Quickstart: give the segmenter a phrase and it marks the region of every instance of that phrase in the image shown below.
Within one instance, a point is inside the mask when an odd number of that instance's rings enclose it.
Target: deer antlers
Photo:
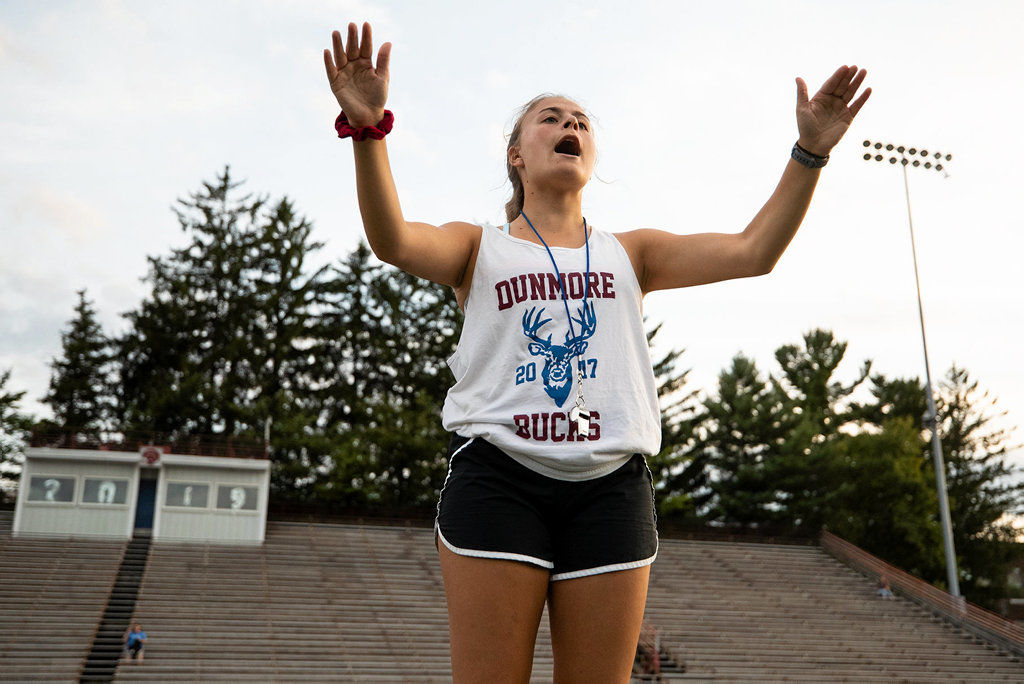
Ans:
[[[551,337],[550,333],[546,341],[538,337],[537,333],[541,327],[552,320],[548,318],[541,320],[544,310],[542,307],[536,315],[536,321],[533,320],[536,307],[535,307],[524,313],[522,321],[524,334],[531,340],[547,347],[550,347]]]
[[[580,334],[571,338],[570,333],[566,333],[566,346],[583,341],[587,339],[593,335],[596,329],[596,317],[593,303],[589,303],[583,307],[578,308],[579,318],[573,318],[580,326]]]
[[[569,331],[565,335],[565,343],[567,347],[578,344],[591,337],[596,329],[596,317],[593,302],[577,309],[579,317],[571,319],[580,325],[579,335],[573,336]],[[545,308],[538,310],[534,307],[524,313],[522,321],[523,333],[532,341],[550,348],[551,340],[551,334],[549,334],[546,341],[537,336],[538,330],[553,319],[549,318],[542,318]]]

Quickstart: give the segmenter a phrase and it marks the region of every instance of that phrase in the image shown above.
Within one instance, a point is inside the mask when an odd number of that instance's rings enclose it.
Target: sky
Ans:
[[[904,185],[900,167],[862,161],[864,138],[953,153],[945,174],[911,168],[909,183],[930,363],[935,383],[955,364],[966,368],[1008,416],[998,420],[1013,433],[1014,462],[1024,466],[1024,268],[1024,220],[1015,200],[1024,182],[1020,129],[1024,4],[1018,2],[737,0],[714,2],[460,2],[221,0],[159,2],[8,0],[0,7],[0,367],[13,370],[9,388],[28,391],[22,409],[45,416],[42,397],[79,289],[86,288],[108,335],[124,331],[123,317],[144,297],[148,255],[165,255],[186,241],[170,207],[228,166],[247,191],[290,200],[315,225],[314,238],[326,242],[321,261],[335,261],[353,250],[361,236],[350,142],[337,139],[332,126],[338,109],[324,73],[322,51],[350,20],[373,23],[375,43],[393,42],[389,104],[397,118],[388,145],[403,211],[409,220],[500,222],[510,189],[504,177],[504,139],[516,108],[541,92],[565,93],[592,113],[600,156],[583,201],[589,223],[610,232],[652,227],[678,233],[741,232],[774,190],[796,138],[794,78],[804,77],[812,94],[839,65],[864,66],[873,94],[823,171],[810,211],[792,244],[769,276],[649,294],[643,308],[651,323],[664,322],[653,356],[679,347],[693,387],[708,389],[738,351],[754,358],[763,373],[780,373],[773,352],[814,328],[826,328],[850,345],[836,377],[849,383],[867,358],[887,377],[925,376]]]

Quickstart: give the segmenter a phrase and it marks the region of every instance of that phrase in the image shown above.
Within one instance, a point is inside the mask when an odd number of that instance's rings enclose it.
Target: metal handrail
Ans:
[[[947,592],[890,564],[849,542],[827,531],[821,531],[820,546],[836,558],[861,573],[877,579],[884,574],[894,591],[925,607],[950,622],[1019,656],[1024,656],[1024,628],[994,613]]]

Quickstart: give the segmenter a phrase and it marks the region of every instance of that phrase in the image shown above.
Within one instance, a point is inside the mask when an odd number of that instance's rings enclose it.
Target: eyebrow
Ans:
[[[554,111],[561,114],[564,110],[558,107],[552,106],[547,106],[549,107],[542,108],[539,113],[548,110]],[[571,113],[577,117],[581,117],[589,121],[589,117],[583,112],[578,110]]]

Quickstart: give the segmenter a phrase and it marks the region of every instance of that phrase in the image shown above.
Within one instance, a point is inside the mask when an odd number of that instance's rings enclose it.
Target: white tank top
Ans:
[[[444,428],[466,437],[480,437],[492,443],[521,464],[544,475],[563,480],[588,480],[607,474],[624,464],[633,453],[654,454],[661,448],[660,412],[652,365],[643,323],[641,290],[627,253],[614,235],[593,229],[590,236],[590,288],[585,311],[583,305],[586,264],[586,248],[550,247],[566,292],[575,335],[571,334],[558,281],[545,246],[510,236],[507,224],[503,229],[484,224],[468,297],[464,305],[465,319],[457,350],[447,361],[457,381],[447,394],[442,415]],[[579,367],[584,372],[583,391],[586,408],[591,412],[589,431],[581,435],[568,414],[575,404]]]

